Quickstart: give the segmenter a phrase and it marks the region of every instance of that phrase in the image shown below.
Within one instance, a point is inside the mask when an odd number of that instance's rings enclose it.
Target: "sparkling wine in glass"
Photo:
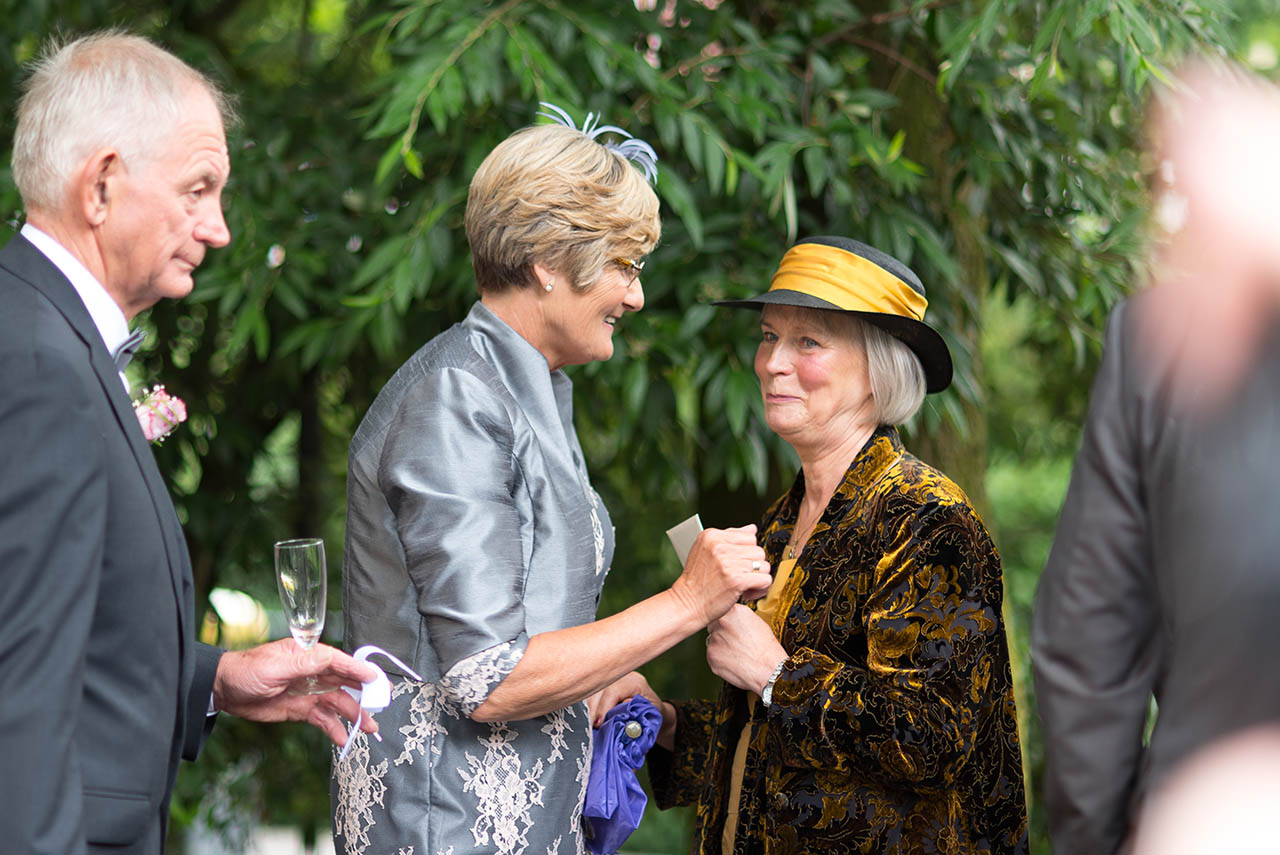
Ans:
[[[325,552],[322,539],[316,538],[303,538],[277,542],[274,547],[276,576],[280,597],[291,633],[298,644],[309,651],[319,639],[323,629],[325,618],[327,579]],[[313,678],[308,678],[296,688],[296,693],[307,694],[327,691]]]

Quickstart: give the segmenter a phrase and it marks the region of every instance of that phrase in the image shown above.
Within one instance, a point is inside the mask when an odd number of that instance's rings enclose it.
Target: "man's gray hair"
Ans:
[[[173,55],[144,38],[114,29],[84,36],[65,43],[50,42],[33,65],[18,106],[12,161],[14,180],[27,208],[56,213],[63,205],[68,183],[90,155],[104,148],[115,148],[128,168],[143,168],[161,151],[168,136],[181,119],[193,86],[206,91],[214,101],[227,125],[235,118],[227,97],[214,82]]]

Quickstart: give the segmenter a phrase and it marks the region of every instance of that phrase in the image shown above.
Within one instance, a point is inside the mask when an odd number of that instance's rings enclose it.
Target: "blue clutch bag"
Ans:
[[[607,713],[601,726],[593,733],[593,754],[583,813],[584,830],[588,849],[597,855],[614,855],[639,825],[648,799],[636,777],[635,771],[642,766],[647,752],[653,746],[662,723],[661,712],[645,698],[637,696],[615,706]]]

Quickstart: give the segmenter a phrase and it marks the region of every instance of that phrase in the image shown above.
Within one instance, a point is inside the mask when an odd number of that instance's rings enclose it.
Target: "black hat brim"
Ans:
[[[953,376],[953,364],[947,345],[938,332],[923,322],[897,315],[844,309],[828,301],[803,292],[778,288],[747,299],[714,301],[712,305],[760,310],[767,305],[785,305],[840,312],[856,316],[883,329],[906,344],[920,360],[924,372],[927,393],[944,391],[951,383]]]

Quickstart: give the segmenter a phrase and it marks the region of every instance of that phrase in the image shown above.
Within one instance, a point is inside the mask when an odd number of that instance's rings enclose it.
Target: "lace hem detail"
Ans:
[[[463,790],[475,797],[477,817],[471,829],[476,847],[493,845],[500,855],[523,855],[529,844],[528,833],[533,825],[533,807],[543,807],[544,786],[540,782],[545,767],[541,758],[526,768],[513,744],[518,735],[504,722],[490,723],[490,736],[478,740],[485,750],[481,758],[469,752],[464,754],[469,768],[457,770],[463,782]]]
[[[385,760],[371,765],[368,736],[360,731],[353,738],[353,749],[343,763],[335,764],[334,773],[338,791],[336,809],[334,815],[334,836],[344,841],[343,852],[347,855],[363,855],[370,846],[369,832],[376,823],[374,812],[376,807],[380,813],[384,808],[384,799],[387,789],[385,778],[390,764]]]
[[[460,711],[443,697],[437,684],[415,682],[407,679],[394,685],[393,699],[405,694],[412,694],[409,710],[410,723],[398,729],[404,739],[403,750],[393,763],[398,766],[407,763],[412,766],[415,756],[424,756],[428,750],[435,756],[441,755],[440,742],[448,736],[448,730],[441,722],[442,712],[456,719],[460,718]]]

